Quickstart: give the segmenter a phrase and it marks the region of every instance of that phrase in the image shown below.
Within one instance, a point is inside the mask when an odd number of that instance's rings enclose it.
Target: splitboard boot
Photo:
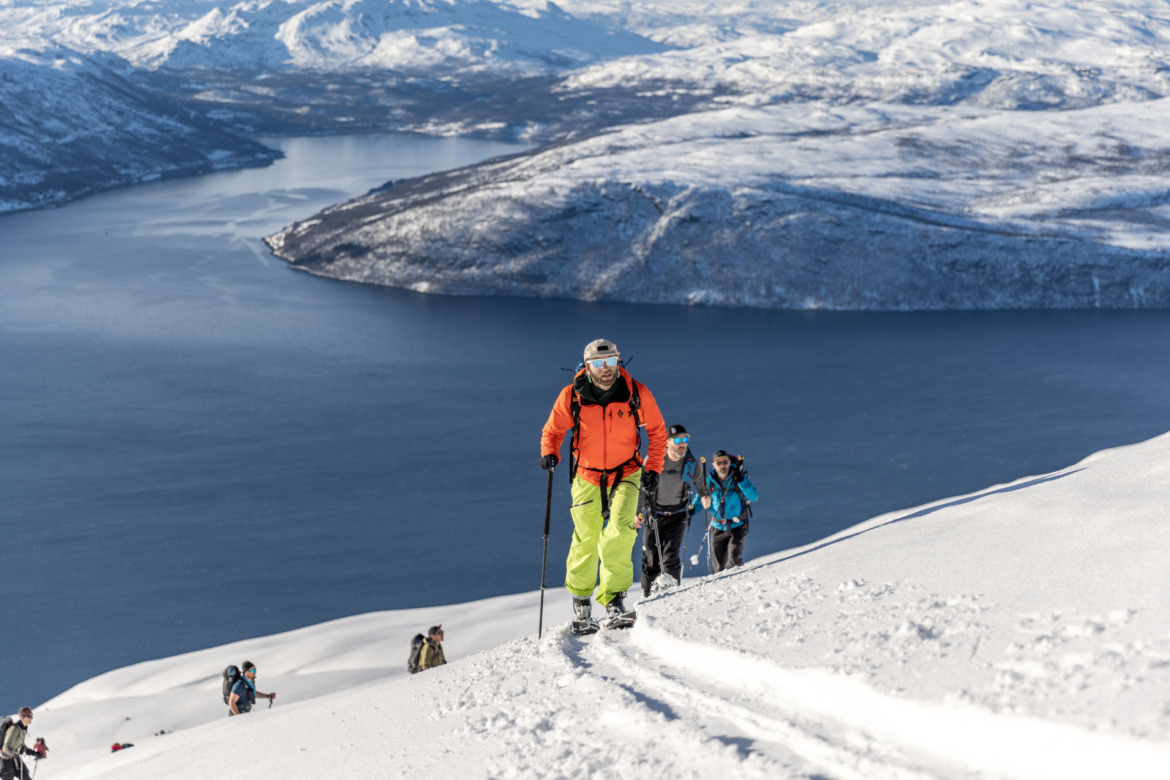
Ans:
[[[591,598],[573,598],[573,606],[575,619],[571,622],[571,629],[574,634],[581,635],[591,634],[597,632],[599,627],[598,622],[591,617]]]
[[[632,627],[636,620],[636,612],[627,610],[624,604],[625,591],[613,595],[612,599],[607,605],[607,616],[600,623],[601,627],[607,629],[619,629]]]

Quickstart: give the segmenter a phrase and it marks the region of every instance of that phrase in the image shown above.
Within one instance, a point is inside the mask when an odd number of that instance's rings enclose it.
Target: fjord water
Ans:
[[[9,610],[5,707],[37,704],[83,679],[118,666],[368,611],[460,602],[539,586],[546,476],[537,467],[540,426],[584,343],[601,335],[616,340],[669,419],[689,426],[698,455],[720,448],[743,453],[761,494],[746,545],[749,557],[814,540],[877,514],[1066,466],[1094,451],[1151,437],[1170,428],[1170,312],[811,313],[746,311],[490,298],[447,298],[334,282],[291,271],[265,251],[259,237],[384,181],[455,166],[519,148],[485,141],[368,136],[278,141],[289,156],[270,168],[139,186],[58,209],[0,218],[0,492]],[[569,539],[567,474],[556,472],[548,583],[560,583]],[[404,662],[408,636],[384,638],[389,662]],[[459,657],[458,626],[446,627],[450,656]]]

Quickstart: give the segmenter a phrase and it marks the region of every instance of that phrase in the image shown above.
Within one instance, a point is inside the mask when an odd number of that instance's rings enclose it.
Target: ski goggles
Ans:
[[[610,357],[606,358],[597,358],[586,361],[587,365],[588,365],[595,369],[599,369],[603,367],[614,367],[618,365],[619,361],[619,357]]]
[[[668,439],[670,442],[676,444],[687,444],[690,440],[690,436],[679,436]]]

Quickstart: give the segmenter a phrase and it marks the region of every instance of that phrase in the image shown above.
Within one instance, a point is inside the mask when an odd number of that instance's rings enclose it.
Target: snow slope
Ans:
[[[700,579],[639,604],[640,622],[633,630],[577,639],[562,631],[568,607],[562,597],[547,609],[555,624],[539,642],[532,634],[536,594],[467,605],[443,616],[453,661],[447,667],[415,677],[374,682],[377,653],[401,651],[414,627],[438,612],[359,617],[265,640],[132,667],[84,684],[39,708],[38,735],[72,734],[74,749],[137,737],[137,747],[56,773],[61,778],[386,777],[444,770],[465,777],[693,777],[972,778],[1162,778],[1170,775],[1170,535],[1163,512],[1170,489],[1170,434],[1136,445],[1099,453],[1067,469],[872,519],[813,545],[751,560],[743,569]],[[261,684],[290,694],[244,720],[216,718],[217,668],[245,651],[261,666]],[[157,737],[142,734],[202,719],[215,722]],[[469,648],[491,644],[490,634],[503,644],[469,657]],[[553,533],[558,555],[565,543],[563,522]],[[198,698],[199,716],[186,708]]]

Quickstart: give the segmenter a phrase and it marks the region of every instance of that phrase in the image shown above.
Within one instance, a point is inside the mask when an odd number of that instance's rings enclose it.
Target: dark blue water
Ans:
[[[156,184],[102,196],[58,210],[0,218],[0,507],[10,611],[4,706],[35,705],[79,681],[118,666],[366,611],[457,602],[538,587],[545,477],[537,465],[540,427],[585,342],[602,336],[616,340],[671,421],[687,424],[702,455],[718,447],[744,453],[761,495],[746,546],[749,557],[814,540],[872,516],[1067,465],[1096,450],[1149,438],[1170,428],[1170,312],[848,314],[764,312],[477,298],[444,298],[331,282],[291,271],[265,253],[257,237],[383,181],[510,150],[499,144],[398,137],[286,141],[290,158],[270,169]],[[560,582],[569,539],[567,479],[557,473],[549,582]]]

